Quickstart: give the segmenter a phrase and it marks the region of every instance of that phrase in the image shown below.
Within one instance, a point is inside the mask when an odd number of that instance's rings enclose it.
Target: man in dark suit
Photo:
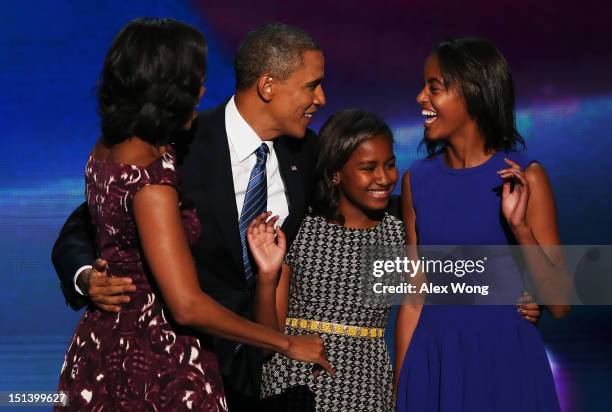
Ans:
[[[266,209],[277,215],[290,243],[295,236],[304,215],[311,190],[311,176],[314,163],[312,146],[315,135],[307,127],[314,113],[326,103],[321,83],[324,73],[324,59],[317,43],[306,32],[281,24],[270,24],[251,32],[241,44],[235,59],[236,91],[228,102],[199,115],[192,140],[177,142],[177,150],[182,163],[182,186],[185,194],[194,201],[202,226],[202,236],[193,249],[201,288],[225,306],[242,316],[252,319],[254,280],[249,257],[245,255],[244,235],[240,229],[249,218],[248,213],[250,198],[248,191],[255,167],[260,167],[262,149],[267,187]],[[127,279],[104,276],[90,267],[96,256],[87,206],[83,204],[68,218],[53,249],[53,262],[60,278],[67,302],[76,309],[88,304],[93,304],[104,310],[120,310],[120,305],[129,299],[129,292],[135,289]],[[218,339],[212,339],[213,347],[219,359],[230,410],[257,410],[261,360],[258,349]]]

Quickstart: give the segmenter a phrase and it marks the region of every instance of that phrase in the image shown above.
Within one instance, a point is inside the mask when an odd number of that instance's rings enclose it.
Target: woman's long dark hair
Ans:
[[[207,49],[206,42],[202,34],[193,27],[171,19],[139,18],[128,23],[115,38],[106,56],[97,87],[98,103],[98,112],[101,118],[102,137],[108,144],[116,144],[132,136],[137,136],[154,145],[165,144],[172,135],[179,132],[190,119],[199,99],[200,88],[206,71]]]
[[[357,109],[348,109],[339,112],[330,117],[323,126],[320,131],[317,149],[317,159],[314,174],[315,189],[314,191],[313,212],[327,219],[343,223],[344,219],[342,215],[338,213],[338,209],[340,194],[338,186],[333,183],[334,174],[344,166],[355,149],[363,142],[375,136],[385,136],[393,143],[393,135],[388,125],[377,115]]]
[[[525,143],[523,138],[516,129],[514,84],[508,63],[496,47],[489,40],[474,38],[456,38],[440,42],[432,52],[437,58],[446,88],[455,87],[464,100],[469,114],[474,120],[485,137],[485,150],[508,151],[524,149]],[[425,135],[421,143],[425,145],[429,156],[437,154],[444,150],[447,142],[430,140]]]

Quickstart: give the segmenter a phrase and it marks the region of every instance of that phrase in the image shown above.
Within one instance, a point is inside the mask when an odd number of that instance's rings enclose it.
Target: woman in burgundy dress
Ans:
[[[183,410],[222,411],[227,410],[221,379],[215,355],[203,348],[189,328],[283,353],[294,359],[321,364],[326,369],[331,369],[325,357],[322,340],[317,336],[298,337],[285,335],[244,319],[221,306],[201,291],[189,247],[198,237],[200,226],[195,210],[181,193],[173,149],[167,145],[169,137],[190,126],[195,116],[194,109],[204,90],[202,83],[206,68],[206,44],[203,35],[190,26],[168,19],[137,19],[128,24],[115,38],[105,60],[98,91],[102,136],[90,155],[86,169],[86,197],[94,226],[97,251],[115,277],[129,274],[137,288],[120,312],[109,312],[90,307],[82,317],[66,354],[58,389],[67,393],[69,410],[121,411],[170,411]]]

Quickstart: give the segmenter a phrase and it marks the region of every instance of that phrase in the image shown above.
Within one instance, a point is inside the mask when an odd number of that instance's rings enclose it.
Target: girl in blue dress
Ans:
[[[424,141],[429,157],[416,162],[402,179],[402,208],[408,244],[431,245],[530,245],[537,253],[527,260],[530,270],[535,263],[553,269],[562,262],[562,256],[545,251],[537,245],[558,245],[560,241],[557,227],[555,205],[550,184],[543,167],[516,151],[525,145],[515,126],[514,89],[508,65],[501,53],[488,41],[477,39],[456,39],[440,43],[425,62],[424,87],[416,98],[426,119]],[[524,320],[513,306],[403,305],[397,317],[396,352],[397,410],[409,412],[432,411],[466,412],[513,411],[533,411],[552,412],[560,410],[553,379],[543,343],[534,325]],[[552,305],[547,307],[556,319],[564,316],[570,308],[566,305]],[[518,282],[506,286],[520,296],[523,286]]]

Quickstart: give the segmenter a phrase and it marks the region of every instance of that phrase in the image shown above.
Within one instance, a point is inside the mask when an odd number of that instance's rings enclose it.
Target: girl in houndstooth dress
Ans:
[[[324,341],[329,360],[335,371],[334,375],[312,368],[310,364],[288,360],[276,355],[265,361],[262,378],[262,397],[267,399],[271,410],[296,411],[390,411],[394,409],[391,365],[383,334],[390,310],[388,305],[372,304],[361,292],[363,276],[360,266],[364,246],[373,245],[396,247],[403,245],[405,236],[402,221],[384,212],[397,179],[392,133],[386,124],[375,115],[356,110],[346,110],[331,117],[321,130],[317,166],[315,171],[316,193],[313,208],[302,224],[297,236],[286,255],[285,237],[281,229],[274,229],[275,217],[266,221],[270,214],[264,212],[248,228],[249,246],[258,265],[256,309],[256,320],[291,335],[319,333]]]

